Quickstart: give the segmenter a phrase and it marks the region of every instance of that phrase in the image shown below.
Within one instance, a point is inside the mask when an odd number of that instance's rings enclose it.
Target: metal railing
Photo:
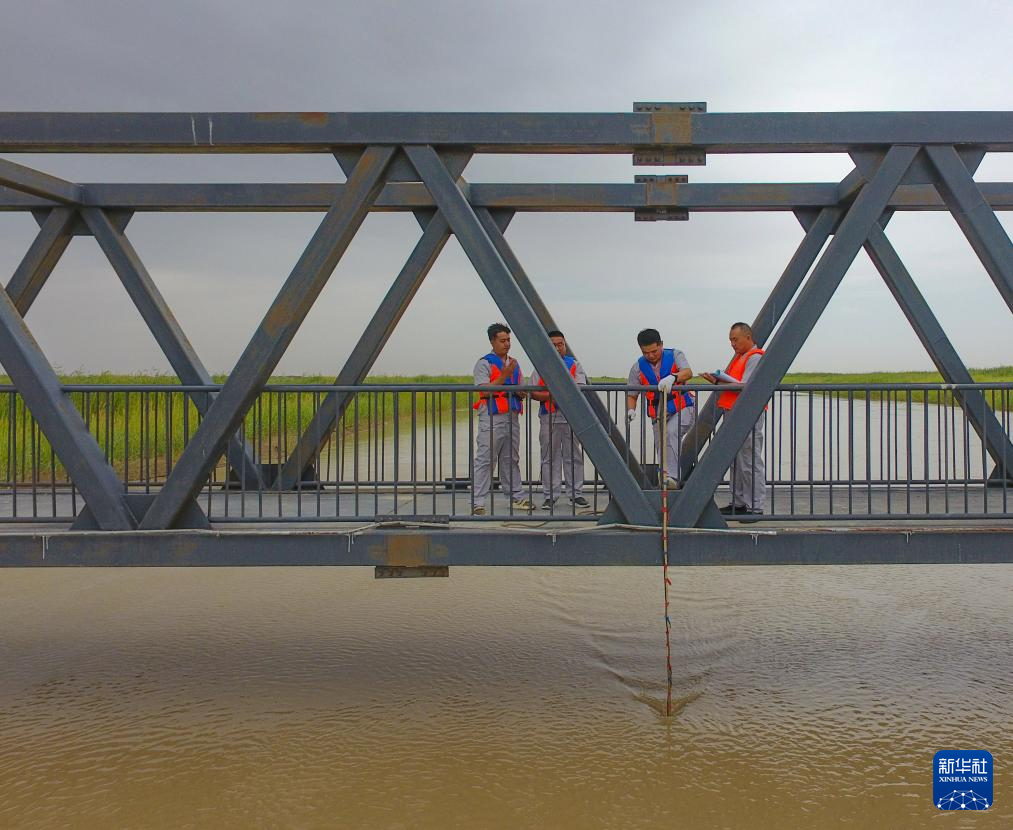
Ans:
[[[550,465],[548,482],[541,475],[538,403],[529,399],[518,419],[493,414],[516,432],[523,496],[535,509],[520,508],[495,478],[484,515],[475,515],[475,454],[481,416],[475,408],[480,388],[464,384],[333,386],[288,384],[265,387],[246,416],[238,440],[248,452],[233,457],[258,459],[257,471],[219,461],[200,493],[200,505],[213,523],[373,521],[380,517],[420,518],[446,516],[456,521],[596,521],[609,503],[608,487],[574,440],[573,459],[562,473],[562,494],[543,508],[547,492],[557,488]],[[768,404],[764,425],[766,520],[824,522],[895,519],[923,520],[1009,518],[1013,512],[1013,474],[1006,455],[994,449],[1010,443],[1013,383],[958,384],[791,385],[778,387]],[[201,422],[201,416],[220,386],[118,385],[69,385],[64,387],[127,493],[156,493]],[[17,392],[0,386],[0,522],[67,522],[79,515],[85,503]],[[641,401],[634,422],[626,422],[626,393],[642,390],[617,384],[593,384],[585,389],[598,397],[625,435],[628,458],[640,463],[651,481],[657,481],[656,437]],[[328,395],[345,395],[348,404],[306,464],[301,480],[284,487],[279,473]],[[690,385],[700,412],[716,388]],[[580,482],[579,494],[588,504],[571,501],[569,482]],[[729,500],[727,475],[715,495],[719,503]],[[706,453],[710,438],[698,434],[699,453]],[[986,442],[978,435],[981,423],[992,423]],[[972,390],[983,411],[968,409]]]

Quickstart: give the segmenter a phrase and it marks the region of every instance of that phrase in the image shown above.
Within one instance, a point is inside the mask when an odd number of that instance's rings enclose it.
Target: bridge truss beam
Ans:
[[[662,105],[651,111],[620,113],[260,113],[224,112],[164,113],[0,113],[0,153],[332,153],[335,148],[361,149],[366,146],[430,145],[482,153],[597,153],[630,154],[647,149],[691,148],[710,153],[836,153],[906,144],[974,145],[990,152],[1013,152],[1013,111],[959,112],[713,113],[700,111],[704,104]]]
[[[222,456],[252,486],[264,485],[259,463],[238,434],[243,420],[369,211],[413,211],[424,227],[421,239],[335,380],[337,386],[361,383],[449,238],[455,234],[483,282],[518,335],[605,481],[624,521],[652,525],[659,515],[645,493],[646,477],[625,451],[624,436],[596,398],[584,397],[560,364],[545,332],[555,321],[502,233],[515,211],[644,212],[643,218],[685,218],[692,212],[793,211],[807,231],[753,325],[758,343],[769,342],[768,355],[701,457],[683,452],[687,486],[674,500],[671,524],[689,528],[713,515],[712,494],[738,448],[828,303],[859,250],[866,250],[947,383],[967,383],[971,377],[882,229],[895,211],[950,211],[1013,312],[1013,247],[994,211],[1013,209],[1013,183],[976,183],[972,174],[986,152],[1013,152],[1013,113],[707,113],[703,104],[647,105],[630,114],[202,113],[0,113],[0,153],[331,153],[346,171],[347,183],[133,184],[73,183],[0,158],[0,210],[35,212],[41,229],[0,298],[0,357],[103,529],[165,529],[187,523],[195,508],[194,498]],[[133,211],[326,211],[324,218],[218,395],[198,395],[203,421],[150,505],[130,502],[24,324],[24,318],[74,234],[93,234],[182,382],[208,386],[210,379],[123,230]],[[635,164],[702,163],[707,153],[851,153],[857,170],[839,184],[688,183],[683,177],[645,177],[632,184],[487,184],[466,182],[461,173],[473,153],[632,153]],[[330,393],[279,472],[278,484],[294,487],[348,404],[347,393]],[[961,401],[999,471],[1013,468],[1013,447],[995,414],[973,393]],[[693,449],[712,433],[717,419],[712,407],[703,407]]]
[[[659,546],[657,533],[605,529],[579,533],[523,533],[507,529],[425,531],[381,528],[361,531],[301,531],[275,532],[202,530],[116,533],[21,533],[0,535],[0,567],[214,566],[360,566],[416,567],[439,566],[658,566]],[[833,532],[789,529],[776,532],[684,531],[678,535],[678,553],[670,558],[670,566],[709,566],[963,564],[986,565],[1013,561],[1009,529],[976,527],[937,529],[915,528],[897,529],[835,528]]]

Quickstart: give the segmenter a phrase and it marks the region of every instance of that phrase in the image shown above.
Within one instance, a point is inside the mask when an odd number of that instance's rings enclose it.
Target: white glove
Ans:
[[[676,382],[676,377],[673,375],[668,375],[660,380],[658,383],[659,390],[664,392],[667,396],[670,394],[673,386]]]
[[[627,418],[628,422],[632,424],[636,417],[636,409],[628,409],[627,414]]]

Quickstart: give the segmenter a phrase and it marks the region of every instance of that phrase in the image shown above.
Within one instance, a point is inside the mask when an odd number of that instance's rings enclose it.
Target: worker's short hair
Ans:
[[[750,337],[754,336],[753,335],[753,331],[750,325],[744,322],[737,322],[732,324],[730,330],[738,329],[744,334]]]
[[[565,339],[564,335],[559,329],[554,329],[547,332],[549,338],[555,337],[559,337]]]
[[[494,323],[488,327],[487,332],[489,341],[492,342],[499,333],[505,333],[510,334],[511,332],[510,328],[501,323]]]
[[[661,335],[658,330],[651,328],[645,328],[638,333],[637,338],[637,342],[639,346],[644,347],[662,343]]]

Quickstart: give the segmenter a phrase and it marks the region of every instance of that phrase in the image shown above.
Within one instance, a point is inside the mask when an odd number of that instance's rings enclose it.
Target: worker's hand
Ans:
[[[675,375],[668,375],[660,380],[658,384],[658,389],[668,395],[671,393],[672,388],[676,381]]]
[[[504,364],[504,373],[507,377],[511,376],[518,365],[517,361],[512,357],[508,357]]]
[[[627,421],[632,424],[636,417],[636,409],[628,409],[627,414]]]
[[[708,372],[703,372],[700,376],[707,381],[711,383],[717,383],[717,378],[713,374]]]

